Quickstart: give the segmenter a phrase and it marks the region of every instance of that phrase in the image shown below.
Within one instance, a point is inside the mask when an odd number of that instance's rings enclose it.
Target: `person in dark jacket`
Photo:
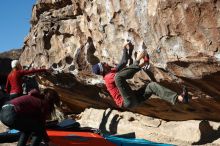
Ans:
[[[32,135],[31,146],[39,146],[39,145],[43,138],[46,143],[49,143],[49,138],[46,132],[45,125],[46,120],[55,110],[55,105],[59,107],[59,96],[55,90],[49,88],[45,88],[41,94],[38,90],[34,89],[30,91],[28,95],[21,96],[14,99],[13,99],[6,104],[2,106],[2,109],[0,114],[2,123],[9,127],[9,128],[16,129],[21,131],[21,135],[18,142],[18,146],[25,146],[30,136],[31,135]]]
[[[23,92],[22,85],[23,82],[22,79],[23,76],[32,74],[37,73],[49,71],[46,69],[37,69],[27,70],[23,70],[21,65],[19,61],[17,60],[13,60],[11,63],[12,70],[9,74],[7,80],[5,89],[8,94],[10,94],[9,98],[11,99],[21,96]]]
[[[149,64],[149,57],[147,53],[144,49],[139,53],[136,59],[133,64],[127,67],[126,68],[127,60],[127,55],[126,48],[129,48],[134,46],[130,43],[128,43],[125,47],[122,59],[118,66],[114,68],[103,62],[96,64],[92,66],[92,71],[97,75],[102,75],[105,82],[106,87],[113,99],[117,106],[120,107],[131,108],[146,100],[153,94],[154,94],[167,101],[173,104],[178,103],[176,102],[187,103],[188,101],[188,93],[186,88],[184,88],[182,94],[179,95],[175,92],[169,89],[162,86],[155,82],[151,82],[145,86],[144,93],[142,88],[139,90],[132,90],[126,80],[131,78],[139,71],[148,64]],[[141,60],[145,60],[141,62],[140,63]]]

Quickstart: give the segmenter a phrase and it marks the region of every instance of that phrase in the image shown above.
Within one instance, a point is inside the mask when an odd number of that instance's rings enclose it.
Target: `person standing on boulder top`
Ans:
[[[48,70],[46,69],[38,69],[26,70],[22,70],[22,67],[19,61],[17,60],[13,60],[11,63],[12,70],[9,74],[7,80],[5,89],[8,94],[10,94],[9,99],[10,97],[10,100],[17,97],[22,95],[23,91],[22,86],[22,78],[25,74],[26,75],[42,72],[46,72]]]
[[[154,94],[167,101],[173,104],[177,102],[183,103],[187,103],[188,101],[188,92],[186,88],[183,88],[183,92],[179,95],[175,92],[162,86],[155,82],[151,82],[144,87],[139,90],[132,90],[126,80],[131,78],[139,71],[148,64],[149,64],[149,59],[148,55],[144,49],[138,54],[136,59],[133,64],[127,67],[125,67],[127,63],[128,56],[126,50],[132,47],[134,47],[131,43],[127,43],[124,48],[122,59],[119,65],[118,64],[115,68],[108,65],[107,63],[103,62],[98,63],[92,66],[92,71],[97,75],[102,75],[104,79],[107,89],[118,107],[131,108],[146,100],[153,94]],[[142,62],[140,61],[145,60]]]

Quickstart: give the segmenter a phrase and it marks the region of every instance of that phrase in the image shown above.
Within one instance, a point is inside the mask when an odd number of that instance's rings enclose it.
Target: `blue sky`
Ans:
[[[30,27],[30,20],[32,12],[32,6],[35,4],[36,0],[15,0],[17,1],[9,0],[1,0],[0,5],[0,52],[2,52],[13,49],[21,48],[23,45],[24,38],[26,37],[29,31]]]

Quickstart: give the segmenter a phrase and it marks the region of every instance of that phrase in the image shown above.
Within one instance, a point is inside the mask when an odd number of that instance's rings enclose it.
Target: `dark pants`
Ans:
[[[30,117],[22,116],[22,115],[20,116],[16,114],[14,106],[9,106],[3,107],[0,114],[2,123],[9,127],[10,128],[16,129],[21,131],[21,135],[18,142],[18,146],[26,146],[26,144],[28,140],[32,133],[32,141],[30,146],[39,146],[39,145],[43,138],[45,132],[45,128],[43,123],[38,120],[35,119]]]
[[[15,94],[10,94],[9,96],[9,100],[11,100],[15,98],[23,95],[22,93],[13,93]]]
[[[135,62],[135,63],[126,68],[123,69],[116,74],[115,79],[116,86],[118,87],[119,91],[122,96],[124,100],[123,107],[128,108],[134,107],[136,105],[144,101],[149,98],[152,94],[154,94],[167,101],[173,104],[175,104],[177,96],[177,93],[158,84],[159,83],[153,82],[149,83],[142,92],[141,90],[137,91],[133,91],[129,85],[126,80],[129,79],[131,79],[134,75],[136,73],[142,69],[139,67],[137,62]]]

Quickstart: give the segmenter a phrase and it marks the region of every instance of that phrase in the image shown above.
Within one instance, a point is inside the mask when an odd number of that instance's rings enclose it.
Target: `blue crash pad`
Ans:
[[[106,136],[105,138],[109,141],[117,145],[118,146],[174,146],[170,144],[168,144],[158,143],[150,141],[144,139],[128,138],[123,138],[115,136]]]

